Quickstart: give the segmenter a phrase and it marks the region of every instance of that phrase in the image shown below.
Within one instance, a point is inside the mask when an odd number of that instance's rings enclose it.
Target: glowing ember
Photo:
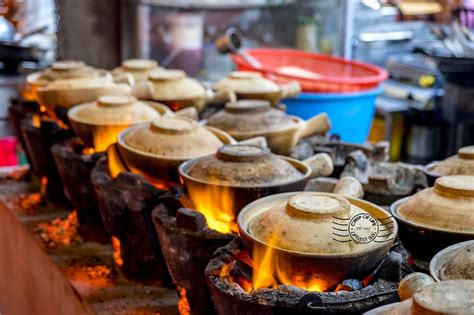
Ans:
[[[40,115],[36,114],[34,115],[33,115],[32,119],[32,123],[35,128],[40,128],[41,126],[41,120]]]
[[[90,155],[95,153],[95,150],[92,148],[85,148],[82,150],[82,154],[85,155]]]
[[[19,196],[19,203],[23,210],[30,210],[34,209],[38,206],[43,203],[44,199],[41,193],[32,193],[34,194],[24,195],[23,194]]]
[[[238,233],[238,228],[236,222],[235,223],[236,218],[234,214],[234,196],[232,191],[228,188],[215,185],[209,185],[209,188],[205,189],[200,189],[196,187],[189,189],[189,194],[192,201],[193,199],[194,209],[201,213],[205,216],[207,223],[210,228],[222,233]]]
[[[45,113],[46,111],[46,107],[44,106],[40,106],[40,112]]]
[[[40,194],[43,196],[45,196],[47,187],[48,181],[47,177],[43,176],[42,178],[41,176],[41,185]]]
[[[121,254],[120,241],[117,237],[113,236],[111,238],[111,243],[113,250],[113,258],[116,264],[116,265],[121,266],[123,265],[123,261],[121,257]]]
[[[78,242],[82,241],[77,231],[78,225],[77,213],[78,212],[74,211],[69,214],[67,218],[63,220],[59,218],[55,219],[49,223],[44,223],[39,225],[38,228],[41,237],[46,244],[50,247],[54,247],[65,246]]]
[[[178,287],[178,293],[180,297],[179,301],[178,302],[178,311],[180,315],[186,315],[191,314],[190,309],[189,303],[186,296],[186,291],[184,288]]]

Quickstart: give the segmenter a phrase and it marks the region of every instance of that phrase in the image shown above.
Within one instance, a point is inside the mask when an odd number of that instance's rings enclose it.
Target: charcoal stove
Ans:
[[[252,290],[252,282],[251,278],[252,270],[249,264],[250,259],[240,239],[236,239],[225,246],[217,250],[213,258],[206,267],[206,279],[218,314],[360,314],[375,307],[393,302],[398,300],[397,290],[399,282],[403,276],[411,272],[411,268],[407,264],[404,250],[400,245],[396,245],[379,266],[374,273],[360,282],[364,288],[350,285],[357,280],[344,280],[334,292],[310,292],[294,286],[279,285],[274,288],[263,288]]]
[[[99,153],[85,154],[88,150],[84,146],[79,138],[72,138],[63,142],[54,144],[51,149],[52,155],[56,164],[57,169],[64,186],[65,193],[77,213],[79,224],[79,233],[83,240],[88,241],[94,241],[101,243],[108,241],[108,236],[103,224],[98,203],[90,177],[91,172],[97,162],[105,154]]]
[[[208,228],[205,217],[199,212],[183,207],[183,203],[186,204],[186,197],[180,189],[171,190],[160,198],[160,204],[152,213],[153,219],[167,265],[171,275],[178,288],[182,300],[187,300],[191,314],[214,314],[214,309],[209,290],[206,284],[204,273],[205,268],[215,250],[235,238],[234,234],[224,234]]]
[[[116,252],[114,256],[116,265],[125,277],[146,281],[151,281],[163,284],[169,284],[169,277],[156,233],[151,218],[151,213],[157,204],[159,198],[165,192],[151,185],[140,175],[127,172],[121,172],[116,177],[110,176],[107,158],[103,156],[91,172],[91,179],[97,198],[99,208],[105,228],[112,237],[112,244]]]

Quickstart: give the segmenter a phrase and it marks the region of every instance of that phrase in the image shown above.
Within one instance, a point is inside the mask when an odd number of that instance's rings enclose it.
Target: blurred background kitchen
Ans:
[[[0,139],[10,141],[14,131],[8,117],[8,99],[17,95],[26,74],[42,69],[58,59],[78,59],[96,67],[112,70],[127,58],[152,58],[164,67],[181,69],[204,82],[215,82],[237,67],[230,54],[220,54],[216,49],[214,41],[232,27],[242,36],[242,49],[258,47],[277,48],[283,47],[338,56],[384,67],[390,77],[379,86],[375,103],[376,113],[366,140],[374,141],[391,140],[391,159],[422,163],[454,154],[459,147],[473,143],[474,107],[474,64],[466,61],[474,56],[474,2],[458,0],[258,0],[203,0],[197,1],[173,0],[5,0],[1,2],[0,33],[0,72]],[[358,129],[357,121],[353,121],[349,128]]]

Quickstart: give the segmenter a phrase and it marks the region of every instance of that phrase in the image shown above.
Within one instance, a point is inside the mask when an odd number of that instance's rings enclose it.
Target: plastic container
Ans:
[[[14,137],[7,137],[3,138],[0,138],[0,166],[14,166],[18,164],[17,151],[16,152],[17,143],[17,139]]]
[[[303,91],[308,92],[337,93],[342,93],[364,91],[377,88],[380,83],[388,77],[388,73],[383,69],[376,66],[364,63],[327,55],[306,52],[290,49],[277,49],[261,48],[259,49],[249,49],[244,52],[253,57],[263,65],[262,69],[253,68],[241,57],[235,54],[232,56],[233,60],[236,64],[238,70],[247,71],[257,71],[262,73],[267,77],[280,83],[284,83],[290,81],[299,81]],[[298,76],[281,74],[276,69],[289,66],[300,68],[314,73],[315,77],[309,78]]]
[[[330,118],[332,127],[330,133],[340,136],[342,141],[357,143],[363,143],[367,140],[372,122],[375,112],[375,99],[382,89],[374,89],[369,91],[353,93],[339,94],[313,93],[302,93],[296,98],[290,99],[286,99],[282,101],[287,107],[288,113],[302,118],[307,119],[319,113],[326,112]]]

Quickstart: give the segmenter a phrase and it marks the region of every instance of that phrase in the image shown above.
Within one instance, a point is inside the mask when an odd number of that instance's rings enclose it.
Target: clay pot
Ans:
[[[436,179],[442,176],[457,175],[470,175],[474,176],[474,146],[468,146],[459,149],[458,154],[450,157],[442,161],[436,161],[429,164],[424,167],[424,172],[428,179],[430,186],[433,186]]]
[[[437,281],[454,280],[460,279],[463,280],[474,280],[474,240],[468,241],[456,244],[444,249],[435,255],[431,261],[429,267],[431,276]]]
[[[224,144],[228,144],[236,142],[229,135],[222,131],[211,127],[203,127],[193,120],[185,117],[169,116],[165,116],[157,118],[149,124],[138,126],[128,128],[119,133],[117,140],[120,153],[128,168],[134,172],[142,175],[149,180],[155,183],[159,183],[166,186],[177,184],[179,180],[178,171],[178,166],[183,162],[195,158],[208,155],[213,153]]]
[[[257,146],[243,145],[222,146],[215,154],[186,162],[181,165],[179,169],[180,176],[196,209],[201,212],[212,211],[217,217],[219,213],[225,214],[223,221],[228,223],[234,221],[239,211],[250,202],[262,197],[283,192],[302,190],[310,178],[311,170],[307,164],[293,159],[272,154],[268,149]],[[209,199],[209,204],[204,204],[202,199]],[[214,228],[212,222],[210,227]]]
[[[270,102],[263,100],[243,100],[225,104],[225,109],[215,114],[209,118],[207,124],[225,131],[234,137],[238,141],[256,137],[265,137],[269,147],[275,154],[288,155],[300,138],[316,134],[325,134],[330,128],[330,123],[326,114],[321,114],[313,117],[306,122],[300,118],[295,116],[290,116],[282,111],[270,107]]]
[[[435,282],[433,278],[424,273],[418,272],[413,273],[409,274],[402,279],[399,284],[398,291],[399,298],[403,301],[413,297],[415,293],[420,291],[427,286]]]
[[[148,99],[160,102],[168,106],[175,111],[190,106],[194,106],[199,112],[203,110],[206,104],[218,101],[222,96],[224,100],[227,100],[227,96],[214,94],[210,89],[206,89],[199,81],[186,76],[184,71],[172,69],[161,69],[148,74],[148,81],[136,85],[133,89],[133,95],[140,99]]]
[[[449,281],[438,282],[427,286],[418,292],[414,294],[412,298],[399,303],[390,304],[370,311],[365,314],[370,315],[397,315],[401,314],[412,315],[447,315],[474,314],[474,280],[451,280]]]
[[[120,95],[108,95],[100,97],[97,101],[74,106],[68,110],[68,118],[72,127],[77,135],[81,138],[85,146],[94,148],[96,152],[101,152],[106,150],[110,144],[115,143],[119,132],[133,125],[150,122],[160,116],[172,112],[164,105],[157,103],[138,101],[134,96]]]
[[[244,243],[251,253],[272,250],[277,264],[276,269],[289,271],[284,278],[278,272],[278,279],[285,284],[297,284],[300,279],[318,279],[319,290],[326,291],[344,279],[366,275],[375,267],[389,251],[397,233],[397,224],[388,212],[375,205],[359,199],[347,198],[337,194],[308,192],[294,192],[265,197],[249,204],[240,213],[238,219],[239,232]],[[379,234],[379,230],[385,231]]]
[[[261,73],[245,71],[237,71],[229,74],[227,78],[221,80],[215,84],[214,89],[219,92],[225,91],[234,93],[238,99],[257,99],[270,101],[273,106],[278,105],[281,99],[295,97],[301,92],[301,88],[298,82],[295,81],[280,85],[270,80],[263,77]]]
[[[154,72],[161,69],[158,64],[155,60],[147,59],[129,59],[123,61],[121,65],[113,70],[112,73],[116,82],[124,82],[129,81],[133,85],[142,83],[147,81],[149,75]]]
[[[114,82],[112,77],[109,73],[96,77],[86,77],[66,79],[59,79],[52,82],[43,87],[38,88],[37,93],[38,101],[49,110],[54,110],[57,105],[65,108],[69,108],[75,105],[96,101],[101,96],[105,95],[130,94],[131,88],[126,84],[118,84]]]
[[[28,85],[28,89],[32,94],[36,101],[36,92],[38,88],[44,87],[57,80],[67,79],[88,78],[97,78],[106,75],[106,70],[98,69],[86,65],[83,61],[68,60],[60,61],[55,62],[48,68],[42,71],[31,73],[25,78]]]
[[[439,250],[456,243],[474,238],[474,214],[472,207],[474,200],[474,176],[446,176],[437,179],[434,187],[425,189],[410,197],[401,199],[391,205],[391,212],[400,224],[400,238],[408,248],[412,250],[412,254],[421,258],[430,259]]]

